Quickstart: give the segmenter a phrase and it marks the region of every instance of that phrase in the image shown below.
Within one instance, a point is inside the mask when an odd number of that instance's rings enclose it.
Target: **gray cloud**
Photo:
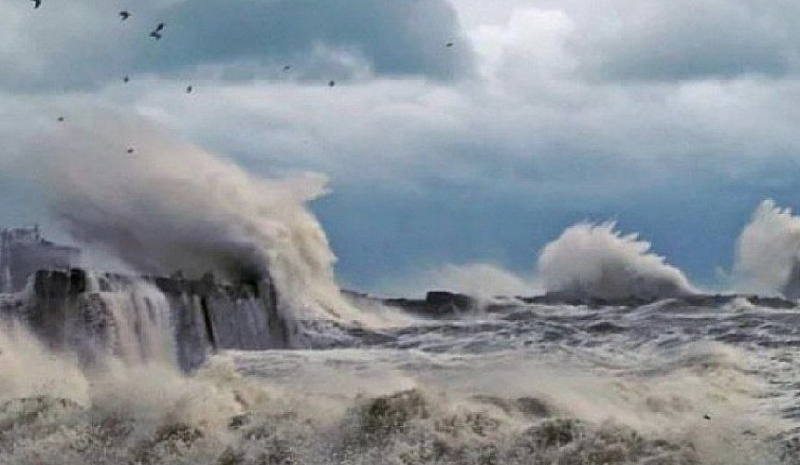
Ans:
[[[152,3],[123,27],[137,54],[103,59],[109,46],[82,34],[84,20],[110,28],[98,37],[117,37],[116,9],[102,5],[69,23],[76,42],[64,45],[25,19],[55,50],[40,56],[42,46],[0,41],[0,56],[10,60],[9,50],[32,50],[30,58],[0,69],[6,83],[28,71],[39,80],[67,77],[79,84],[117,77],[129,62],[142,64],[141,73],[161,73],[123,86],[108,86],[93,94],[66,93],[53,97],[55,108],[40,104],[35,111],[0,113],[8,127],[4,150],[28,117],[51,124],[57,112],[77,112],[73,102],[88,99],[156,120],[168,130],[232,158],[252,173],[280,174],[310,169],[331,175],[334,194],[317,204],[340,260],[340,269],[354,284],[375,285],[379,279],[445,263],[493,262],[517,271],[529,271],[536,250],[570,224],[583,219],[604,220],[617,215],[627,230],[643,231],[674,264],[702,273],[729,258],[735,236],[755,203],[768,194],[782,201],[797,188],[800,114],[793,104],[800,96],[800,80],[770,78],[793,73],[793,48],[792,31],[781,27],[749,37],[750,17],[735,13],[744,0],[672,6],[645,0],[632,4],[623,0],[515,1],[528,11],[513,11],[467,32],[475,47],[480,78],[455,81],[417,78],[412,70],[425,60],[400,61],[380,51],[390,41],[415,44],[404,58],[449,52],[433,40],[429,50],[416,25],[405,30],[409,37],[386,28],[366,32],[362,24],[370,11],[394,11],[396,4],[353,11],[344,3],[332,2],[351,14],[353,31],[335,21],[322,23],[297,6],[298,30],[278,44],[248,43],[243,9],[227,11],[218,5],[205,12],[186,13],[205,2]],[[348,75],[386,73],[389,78],[365,79],[331,90],[301,80],[327,74]],[[221,77],[205,81],[189,99],[167,76],[203,75]],[[166,37],[158,44],[143,40],[141,33],[161,19],[167,23]],[[795,10],[786,2],[751,9],[789,18]],[[247,82],[229,81],[264,75],[273,62],[282,81]],[[296,60],[299,83],[282,76],[284,60]],[[16,199],[3,203],[5,218],[36,218],[14,213]],[[219,14],[220,22],[193,32],[188,21],[211,21]],[[285,3],[265,2],[248,11],[260,14]],[[214,31],[232,41],[205,46]],[[421,67],[423,76],[447,77],[447,72]],[[415,24],[403,10],[395,24]],[[84,60],[94,49],[100,58],[89,67]],[[30,96],[16,96],[17,108],[29,105]],[[60,71],[40,78],[37,66]],[[438,25],[424,30],[445,34],[449,27]],[[53,3],[47,7],[76,7],[82,3]],[[21,36],[0,28],[0,39]],[[12,4],[12,16],[31,13]],[[450,52],[468,53],[458,40]],[[36,148],[35,133],[21,146]],[[725,66],[738,60],[747,67]],[[711,28],[716,18],[725,24]]]
[[[101,85],[128,75],[146,74],[233,80],[270,78],[295,79],[345,78],[362,75],[421,76],[434,79],[449,80],[471,75],[473,52],[461,33],[456,12],[446,0],[330,0],[323,2],[307,0],[239,0],[228,2],[209,0],[187,0],[175,2],[149,0],[130,7],[133,16],[123,23],[117,16],[118,8],[114,5],[86,0],[46,4],[36,12],[25,2],[2,0],[6,25],[0,36],[7,46],[0,46],[0,82],[5,88],[61,91],[68,89]],[[147,35],[159,21],[166,24],[162,40],[156,42]],[[291,73],[282,73],[284,63],[294,66]],[[454,42],[454,47],[445,47],[446,42]]]
[[[571,2],[567,8],[578,25],[568,43],[581,62],[581,71],[594,78],[617,80],[662,81],[696,80],[709,78],[728,79],[746,75],[784,76],[800,72],[800,28],[796,19],[800,17],[800,4],[788,1],[763,2],[756,0],[678,0],[672,1],[644,0],[633,3],[622,0],[605,0],[592,5],[581,2]]]

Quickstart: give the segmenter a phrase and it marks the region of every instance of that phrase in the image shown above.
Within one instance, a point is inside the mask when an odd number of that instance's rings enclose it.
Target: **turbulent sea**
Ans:
[[[225,352],[214,355],[205,366],[187,376],[165,358],[136,364],[110,360],[101,368],[87,369],[65,354],[51,354],[17,326],[0,334],[0,464],[557,464],[800,464],[800,311],[796,308],[763,308],[741,298],[710,307],[675,298],[634,307],[598,307],[512,303],[493,313],[477,311],[444,321],[410,317],[381,329],[316,327],[321,349]]]
[[[741,298],[703,301],[684,297],[701,294],[682,271],[654,253],[637,234],[622,235],[613,223],[572,225],[537,254],[536,288],[559,295],[587,296],[605,302],[635,297],[649,305],[596,307],[507,301],[499,311],[474,310],[445,319],[427,319],[375,304],[363,309],[344,302],[336,281],[333,250],[308,203],[328,192],[324,176],[306,175],[284,179],[262,179],[216,155],[116,117],[93,122],[86,134],[58,131],[46,153],[48,172],[48,198],[49,210],[76,241],[100,246],[138,274],[169,276],[178,269],[198,277],[209,271],[229,282],[252,282],[269,275],[275,282],[282,318],[302,329],[302,342],[281,350],[217,352],[189,374],[176,364],[175,318],[162,295],[153,295],[134,317],[123,307],[137,297],[88,294],[87,301],[104,305],[120,331],[115,341],[129,357],[104,356],[87,366],[72,352],[54,353],[37,341],[21,323],[0,322],[0,465],[13,464],[365,464],[800,464],[800,310],[793,305],[770,307]],[[720,287],[800,299],[800,216],[765,199],[737,241],[733,267]],[[105,147],[119,147],[119,134],[138,134],[137,155],[121,163]],[[471,282],[494,289],[489,275],[481,272]],[[514,288],[534,289],[517,278]]]

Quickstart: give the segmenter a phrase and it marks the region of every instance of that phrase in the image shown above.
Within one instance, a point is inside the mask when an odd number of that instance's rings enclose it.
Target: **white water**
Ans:
[[[286,318],[323,319],[381,324],[380,318],[357,310],[341,297],[333,272],[335,259],[321,226],[305,204],[326,193],[326,177],[314,174],[303,174],[281,180],[255,176],[232,163],[190,144],[176,140],[150,125],[118,115],[97,113],[71,121],[69,133],[54,133],[48,143],[47,160],[32,169],[48,168],[47,176],[35,176],[44,181],[53,213],[78,241],[105,247],[140,273],[168,275],[178,270],[197,278],[209,270],[226,280],[255,282],[265,278],[268,272],[280,291],[282,312]],[[136,154],[126,155],[127,140],[137,140]]]
[[[675,314],[667,302],[659,308],[590,311],[567,307],[523,307],[506,318],[418,326],[395,333],[395,343],[322,351],[231,352],[214,357],[209,365],[188,377],[163,361],[109,359],[102,369],[86,370],[70,355],[51,353],[19,329],[0,331],[0,464],[234,463],[375,464],[426,463],[469,464],[573,463],[578,464],[630,463],[788,464],[780,434],[793,429],[795,421],[780,414],[798,403],[793,394],[800,360],[781,348],[754,350],[712,340],[717,328],[743,323],[742,316],[777,323],[784,317],[758,309],[684,309]],[[623,333],[586,333],[593,323],[605,318],[629,329]],[[713,319],[703,325],[710,336],[693,333],[696,323],[684,323],[684,317]],[[671,346],[675,332],[686,331],[684,342]],[[530,314],[533,325],[515,315]],[[551,340],[551,331],[558,331],[563,339]],[[742,325],[755,338],[758,333]]]
[[[737,242],[734,276],[740,288],[751,292],[770,293],[781,293],[793,298],[800,297],[800,277],[795,273],[800,262],[800,217],[794,216],[791,209],[778,207],[773,200],[765,200],[757,207],[750,222],[743,230]]]
[[[538,264],[539,278],[547,291],[558,292],[579,297],[593,297],[613,299],[633,297],[654,298],[688,294],[695,291],[680,270],[665,263],[664,258],[650,252],[651,243],[640,240],[637,234],[622,235],[612,222],[600,224],[580,223],[566,229],[559,238],[545,246],[539,257]]]
[[[96,318],[105,319],[109,324],[105,335],[91,334],[83,335],[93,340],[97,340],[98,336],[107,341],[112,355],[129,365],[137,365],[156,362],[169,366],[177,366],[175,332],[170,306],[165,295],[152,284],[139,280],[135,280],[125,285],[111,281],[111,291],[93,293],[103,305],[87,307],[86,312],[101,312],[101,314],[87,315]],[[77,330],[82,324],[78,321],[74,334],[80,334]]]
[[[338,337],[339,350],[223,351],[191,375],[182,374],[176,363],[175,323],[166,296],[146,282],[121,280],[101,286],[94,276],[69,323],[81,350],[56,352],[40,344],[18,324],[0,327],[0,464],[166,463],[175,464],[450,464],[607,463],[790,464],[800,459],[800,451],[791,444],[800,409],[795,394],[800,368],[795,331],[800,322],[797,310],[765,309],[741,298],[713,307],[694,307],[678,298],[633,308],[518,305],[460,320],[424,321],[407,318],[401,327],[343,328],[319,326],[320,336]],[[620,236],[611,225],[571,227],[542,253],[543,275],[553,277],[551,265],[564,263],[566,278],[582,277],[580,291],[600,291],[599,297],[641,290],[651,293],[655,283],[687,284],[634,236]],[[578,253],[589,270],[565,262],[568,249]],[[88,318],[90,330],[78,330]],[[386,310],[364,308],[363,314]]]
[[[139,271],[166,274],[178,267],[195,276],[210,269],[229,279],[262,279],[267,268],[277,283],[285,318],[348,325],[316,327],[320,337],[336,338],[340,349],[320,351],[297,350],[220,353],[198,372],[186,376],[177,367],[174,323],[166,296],[143,282],[103,291],[93,285],[81,311],[70,316],[77,352],[55,351],[40,344],[18,324],[0,328],[0,464],[166,463],[207,464],[387,464],[660,463],[761,464],[796,463],[800,454],[791,444],[799,409],[795,395],[800,362],[796,354],[796,310],[765,309],[740,299],[716,308],[693,308],[676,298],[633,309],[522,305],[460,321],[420,321],[379,308],[359,308],[341,299],[333,274],[334,258],[322,229],[305,204],[324,192],[324,179],[307,175],[284,181],[260,179],[210,154],[129,122],[92,120],[71,122],[74,128],[87,127],[85,137],[54,138],[53,149],[68,161],[53,165],[53,209],[77,238],[102,243]],[[617,231],[613,223],[574,225],[545,247],[538,260],[539,278],[547,290],[586,298],[675,297],[695,292],[682,272],[650,252],[650,244]],[[740,243],[765,245],[760,228],[777,217],[778,238],[793,237],[794,216],[768,205]],[[109,152],[125,153],[125,144],[96,134],[134,135],[139,144],[135,158],[110,159]],[[778,285],[784,275],[766,263],[741,268],[761,272]],[[795,243],[778,241],[776,268]]]

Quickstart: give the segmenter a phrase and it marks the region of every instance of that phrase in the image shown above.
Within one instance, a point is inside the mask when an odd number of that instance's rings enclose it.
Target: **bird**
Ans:
[[[41,0],[31,0],[34,4],[34,9],[38,9],[41,5]]]
[[[451,48],[449,47],[453,47],[454,43],[452,42],[447,42],[446,45],[446,47]]]
[[[156,40],[160,40],[162,37],[161,31],[162,32],[165,26],[163,22],[158,24],[154,30],[150,33],[150,37],[152,37],[156,39]]]
[[[193,89],[193,87],[194,86],[190,85],[186,87],[186,92],[187,94],[192,93]]]
[[[337,84],[336,83],[334,80],[330,80],[328,84],[330,88],[331,87],[333,87]]]
[[[129,154],[133,154],[134,153],[134,149],[133,147],[129,147],[127,150],[128,155]]]
[[[62,116],[59,116],[57,119],[58,122],[64,122],[65,120],[66,119]]]
[[[711,418],[709,414],[704,414],[703,418],[706,420],[711,420]]]
[[[127,75],[123,77],[123,81],[124,83],[128,83],[130,80],[129,75],[128,77]]]
[[[283,69],[284,72],[287,72],[291,70],[291,66],[289,65],[285,65]]]
[[[122,22],[123,21],[127,20],[131,15],[127,10],[124,10],[119,12]]]

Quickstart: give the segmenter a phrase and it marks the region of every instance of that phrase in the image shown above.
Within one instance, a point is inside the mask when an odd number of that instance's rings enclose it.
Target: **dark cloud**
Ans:
[[[448,79],[457,77],[469,71],[469,45],[461,39],[456,13],[447,2],[439,0],[328,0],[324,2],[308,0],[241,0],[235,3],[212,1],[198,1],[182,3],[165,12],[167,18],[175,18],[161,52],[154,61],[156,68],[175,68],[205,62],[228,62],[234,60],[282,60],[288,62],[312,53],[316,47],[329,47],[364,59],[377,74],[416,74]],[[459,47],[448,50],[444,44],[451,41],[459,41]]]
[[[180,2],[146,1],[131,9],[133,16],[123,23],[117,15],[117,7],[88,0],[50,4],[33,13],[23,2],[1,1],[9,6],[8,24],[0,36],[9,45],[0,48],[0,85],[12,89],[61,91],[67,89],[101,85],[128,75],[147,74],[202,78],[241,79],[273,78],[316,79],[332,76],[340,79],[364,74],[415,76],[444,80],[456,79],[472,74],[473,60],[470,44],[462,35],[455,11],[446,0],[242,0],[221,2],[213,0],[189,0]],[[165,22],[162,40],[157,41],[147,35],[158,22]],[[283,73],[284,64],[292,64],[291,73]],[[446,42],[454,42],[454,47],[445,47]]]
[[[490,261],[523,273],[531,271],[536,250],[576,221],[618,218],[624,231],[640,231],[695,281],[714,282],[713,266],[728,267],[735,238],[755,205],[766,196],[787,204],[799,190],[800,167],[792,158],[800,149],[800,112],[793,103],[800,97],[800,80],[770,78],[791,76],[797,71],[798,30],[792,22],[800,9],[783,0],[767,4],[736,0],[636,0],[529,0],[505,22],[499,20],[471,31],[483,78],[441,86],[438,81],[470,72],[470,47],[457,36],[451,49],[442,45],[459,32],[455,16],[445,2],[328,0],[312,8],[307,1],[234,2],[143,0],[127,24],[119,23],[116,7],[79,1],[49,3],[34,18],[25,3],[0,0],[9,28],[0,27],[0,85],[75,86],[135,76],[131,84],[105,87],[95,98],[151,118],[200,145],[218,150],[253,172],[321,171],[332,176],[334,194],[316,204],[340,260],[339,270],[348,282],[366,288],[377,286],[381,278],[447,262]],[[5,135],[3,156],[9,156],[9,143],[32,118],[53,125],[55,115],[67,113],[68,121],[77,120],[74,101],[87,99],[85,92],[39,98],[58,105],[27,114],[11,111],[0,91],[0,135]],[[186,84],[160,81],[164,75],[186,77],[314,79],[318,85],[205,83],[188,99],[182,90]],[[15,200],[34,196],[10,193],[0,215],[17,223],[34,222],[38,215]],[[364,79],[331,91],[326,81],[359,74],[422,75],[432,79]],[[145,35],[159,20],[167,23],[162,42],[151,41]],[[158,75],[141,88],[134,87],[149,72]],[[33,98],[14,95],[23,107]],[[0,194],[16,187],[0,182]]]

